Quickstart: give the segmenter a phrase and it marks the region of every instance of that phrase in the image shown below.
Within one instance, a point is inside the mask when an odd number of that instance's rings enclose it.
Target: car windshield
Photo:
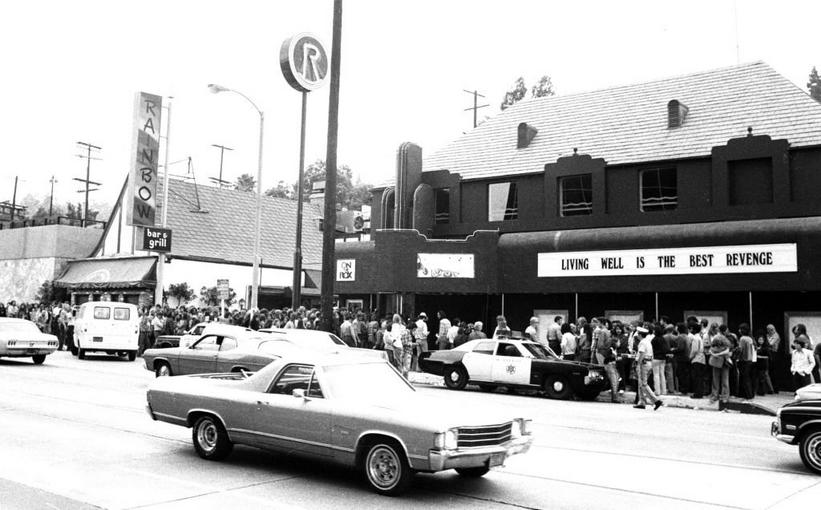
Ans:
[[[558,358],[553,351],[546,347],[542,345],[533,343],[523,343],[524,346],[535,358],[542,359]]]
[[[322,382],[323,387],[332,393],[334,398],[345,399],[362,399],[366,394],[369,399],[381,400],[382,398],[395,399],[415,391],[402,377],[386,363],[357,363],[353,364],[332,365],[324,367],[324,378]]]
[[[8,322],[0,324],[0,332],[8,333],[21,334],[28,334],[26,335],[34,334],[36,335],[40,333],[40,331],[34,323],[26,322]]]

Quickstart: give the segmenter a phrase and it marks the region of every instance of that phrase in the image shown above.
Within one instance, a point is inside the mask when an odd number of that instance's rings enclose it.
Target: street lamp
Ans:
[[[259,271],[260,251],[261,197],[262,164],[263,158],[263,142],[264,112],[248,97],[239,91],[215,84],[209,84],[208,89],[215,94],[223,92],[232,92],[238,94],[251,104],[258,113],[260,118],[259,125],[259,139],[258,160],[257,183],[257,191],[255,207],[256,211],[255,218],[253,259],[252,268],[252,283],[250,303],[249,308],[258,308]]]

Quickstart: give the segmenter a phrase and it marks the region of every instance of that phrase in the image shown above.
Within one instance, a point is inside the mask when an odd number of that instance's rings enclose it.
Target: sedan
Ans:
[[[246,379],[238,374],[218,374],[156,379],[147,391],[147,410],[152,419],[192,428],[193,447],[199,456],[208,460],[221,460],[229,454],[236,443],[356,467],[375,493],[397,496],[408,487],[415,472],[435,472],[452,469],[464,477],[481,477],[494,467],[503,465],[509,456],[526,452],[531,445],[530,420],[498,411],[448,407],[420,394],[386,361],[342,353],[313,353],[304,351],[278,359]]]
[[[606,379],[602,367],[587,363],[562,360],[549,349],[536,342],[513,339],[479,339],[470,341],[451,350],[441,350],[423,354],[419,361],[420,368],[425,372],[444,377],[445,386],[452,389],[462,389],[469,383],[477,384],[482,390],[491,390],[499,386],[543,390],[549,398],[568,399],[575,395],[582,400],[594,400],[604,388]]]
[[[164,376],[222,372],[254,372],[297,347],[271,339],[269,335],[237,326],[220,325],[207,329],[205,334],[188,347],[165,348],[149,349],[144,352],[143,357],[146,369],[155,372],[156,376]]]
[[[289,343],[297,347],[310,350],[316,352],[327,352],[354,353],[386,360],[388,359],[387,354],[382,350],[360,348],[350,347],[337,336],[332,333],[319,330],[300,329],[292,328],[268,328],[259,330],[262,333],[270,334],[273,339]]]
[[[34,363],[38,365],[44,363],[47,355],[52,353],[57,349],[58,341],[57,336],[42,333],[34,323],[28,320],[13,318],[0,318],[0,357],[31,357]]]

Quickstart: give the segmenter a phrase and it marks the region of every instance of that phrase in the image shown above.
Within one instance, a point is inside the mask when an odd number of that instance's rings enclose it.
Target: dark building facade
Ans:
[[[337,274],[336,288],[342,300],[359,298],[383,311],[399,310],[408,315],[442,309],[451,317],[483,321],[492,328],[494,316],[503,312],[514,329],[523,330],[530,316],[553,317],[606,316],[625,320],[668,316],[676,322],[691,314],[727,323],[731,328],[748,321],[756,331],[772,323],[785,339],[792,324],[803,321],[821,342],[821,123],[821,105],[763,63],[759,62],[653,82],[569,96],[541,98],[520,102],[423,161],[420,148],[408,143],[399,149],[396,181],[375,189],[371,222],[374,233],[370,242],[339,244],[336,265],[355,270]]]

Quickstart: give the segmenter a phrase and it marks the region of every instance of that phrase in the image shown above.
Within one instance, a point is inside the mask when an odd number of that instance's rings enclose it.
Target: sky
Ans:
[[[172,99],[169,145],[170,174],[185,175],[190,157],[198,184],[218,175],[220,152],[212,143],[234,148],[225,152],[223,178],[233,182],[241,173],[257,174],[259,115],[239,94],[211,94],[206,87],[211,82],[242,92],[265,112],[262,186],[266,190],[280,181],[298,180],[300,94],[286,83],[279,68],[279,48],[286,38],[306,31],[319,37],[330,56],[333,0],[235,0],[49,1],[4,2],[0,10],[0,59],[2,63],[0,143],[5,162],[0,171],[0,201],[11,200],[15,175],[18,179],[18,203],[27,196],[48,197],[51,176],[55,176],[54,203],[83,200],[75,177],[85,178],[86,160],[79,158],[78,140],[103,147],[91,165],[91,180],[103,184],[92,195],[92,203],[114,203],[129,169],[133,134],[133,100],[139,90]],[[821,65],[817,20],[821,19],[821,1],[661,1],[343,0],[338,163],[348,165],[363,183],[378,184],[393,176],[398,145],[410,140],[430,154],[472,128],[472,89],[485,96],[478,118],[497,115],[505,92],[519,76],[532,85],[544,74],[551,76],[557,94],[563,95],[664,78],[762,59],[804,90],[811,67]],[[306,163],[325,158],[329,86],[308,95]]]

